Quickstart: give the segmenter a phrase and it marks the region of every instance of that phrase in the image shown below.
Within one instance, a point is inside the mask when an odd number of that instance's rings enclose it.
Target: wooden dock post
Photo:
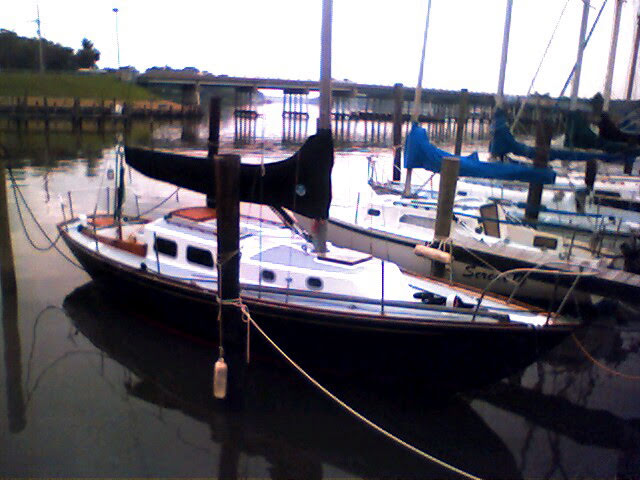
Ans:
[[[49,120],[50,115],[47,96],[43,97],[43,116],[44,126],[45,132],[49,132],[50,122],[50,118]]]
[[[536,126],[536,155],[533,163],[535,167],[546,168],[548,163],[552,131],[550,123],[546,120],[540,119]],[[525,210],[525,222],[537,222],[540,209],[543,189],[543,184],[535,183],[530,183],[527,198],[527,204]]]
[[[73,102],[72,113],[72,131],[75,132],[81,131],[82,127],[82,119],[80,109],[80,102],[79,98],[74,98]]]
[[[26,425],[26,410],[22,386],[21,353],[21,348],[17,318],[18,307],[17,302],[17,286],[9,223],[4,160],[0,157],[0,284],[2,295],[2,325],[4,344],[4,356],[6,372],[6,387],[8,418],[9,431],[15,433],[23,431]]]
[[[210,99],[209,120],[208,156],[211,158],[219,153],[220,124],[221,112],[221,101],[220,97],[213,97]]]
[[[593,158],[589,158],[586,163],[585,170],[585,185],[589,191],[593,191],[596,177],[597,173],[598,167],[597,159]]]
[[[399,181],[401,177],[402,138],[402,127],[403,121],[402,109],[404,89],[402,83],[396,83],[394,86],[393,97],[394,101],[393,120],[393,143],[394,153],[393,176],[393,181]]]
[[[239,222],[240,212],[238,187],[240,175],[240,155],[215,155],[214,160],[216,191],[217,233],[218,246],[217,259],[219,290],[219,297],[221,302],[236,300],[240,298],[239,277],[240,261],[239,240]],[[225,351],[228,367],[227,399],[233,407],[242,408],[244,384],[246,371],[246,360],[243,354],[247,339],[247,326],[242,322],[240,309],[236,305],[222,304],[222,333],[221,346],[233,345],[237,348],[231,348]]]
[[[434,236],[434,242],[441,242],[447,240],[450,235],[454,203],[460,164],[459,158],[453,157],[445,157],[442,161],[437,208]],[[432,274],[437,277],[444,277],[446,273],[445,264],[434,260],[432,263]]]
[[[464,131],[468,116],[468,97],[469,97],[467,89],[462,89],[460,93],[459,107],[458,114],[456,121],[456,129],[455,148],[454,153],[457,157],[461,155],[461,149],[464,137]]]

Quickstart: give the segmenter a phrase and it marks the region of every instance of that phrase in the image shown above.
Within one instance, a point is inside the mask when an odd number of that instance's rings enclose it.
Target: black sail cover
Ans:
[[[241,164],[239,187],[240,201],[286,208],[310,218],[327,219],[331,200],[331,176],[334,160],[333,142],[330,130],[319,130],[317,134],[310,136],[297,152],[286,160],[264,164],[264,176],[261,165],[250,164]],[[216,198],[214,162],[206,156],[198,156],[163,150],[155,150],[148,148],[125,146],[125,161],[132,167],[149,177]]]

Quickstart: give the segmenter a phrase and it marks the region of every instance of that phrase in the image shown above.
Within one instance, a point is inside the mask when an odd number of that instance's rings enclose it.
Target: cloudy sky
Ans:
[[[47,39],[79,49],[82,38],[88,37],[101,52],[100,67],[117,67],[115,7],[119,9],[118,16],[121,65],[133,65],[141,72],[152,66],[193,67],[216,74],[301,79],[318,79],[321,0],[211,0],[207,1],[91,0],[2,0],[3,5],[0,26],[24,36],[35,36],[36,6],[39,6],[43,34]],[[333,77],[364,83],[415,85],[424,30],[427,0],[333,0]],[[423,87],[449,89],[465,88],[479,92],[496,92],[506,0],[433,0]],[[505,94],[525,94],[557,24],[557,30],[532,91],[558,96],[575,60],[583,0],[514,0]],[[579,95],[587,98],[602,90],[610,44],[615,0],[608,0],[585,54]],[[639,0],[626,0],[623,6],[612,98],[624,98],[631,56],[634,27]],[[593,23],[604,0],[591,0],[589,24]],[[640,96],[637,80],[633,98]]]

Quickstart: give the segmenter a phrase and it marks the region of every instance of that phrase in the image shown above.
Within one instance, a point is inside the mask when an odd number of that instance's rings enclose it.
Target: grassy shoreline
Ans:
[[[107,100],[117,99],[124,102],[161,100],[159,96],[153,92],[134,83],[121,81],[112,74],[74,73],[45,73],[41,74],[36,72],[0,72],[0,97],[40,97],[77,98]]]

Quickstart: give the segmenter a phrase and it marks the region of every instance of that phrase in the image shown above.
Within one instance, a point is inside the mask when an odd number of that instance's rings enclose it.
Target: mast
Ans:
[[[331,55],[332,33],[332,0],[322,0],[322,16],[321,39],[320,90],[320,108],[318,124],[318,129],[322,129],[331,130]]]
[[[577,102],[581,69],[582,60],[585,44],[585,38],[589,12],[590,4],[590,0],[583,0],[583,10],[579,38],[578,49],[575,67],[575,71],[573,76],[570,106],[570,110],[573,111],[577,110]]]
[[[512,8],[513,0],[507,0],[507,4],[505,18],[501,59],[497,92],[496,103],[496,107],[502,107],[504,99],[504,88],[509,41]]]
[[[417,83],[415,91],[414,100],[412,111],[411,120],[412,124],[418,122],[421,109],[421,99],[424,62],[426,51],[431,5],[431,0],[428,0],[427,11],[423,41],[422,52]],[[403,194],[404,197],[410,196],[411,192],[411,185],[412,169],[407,169]]]
[[[331,58],[332,36],[332,0],[322,0],[321,50],[320,80],[319,84],[320,96],[320,109],[318,121],[318,134],[322,131],[327,132],[331,135],[331,109],[332,105],[331,78]],[[312,237],[315,250],[319,256],[324,256],[328,250],[326,244],[328,229],[327,220],[323,218],[316,218],[313,222],[313,233]]]
[[[616,0],[614,19],[609,55],[605,82],[603,92],[604,102],[602,112],[608,112],[610,100],[613,76],[619,31],[621,12],[623,0]]]
[[[631,100],[632,93],[635,74],[637,63],[638,53],[640,42],[640,5],[637,12],[634,39],[634,44],[630,64],[628,77],[628,81],[626,93],[626,100]]]

